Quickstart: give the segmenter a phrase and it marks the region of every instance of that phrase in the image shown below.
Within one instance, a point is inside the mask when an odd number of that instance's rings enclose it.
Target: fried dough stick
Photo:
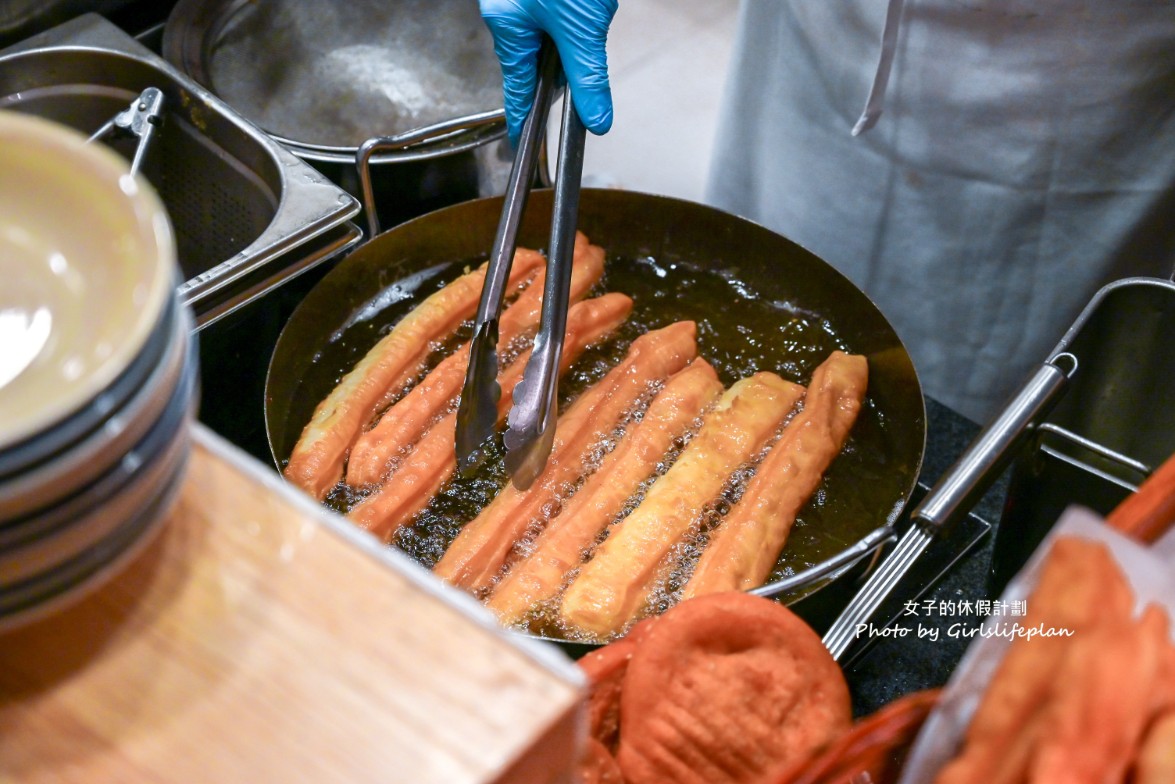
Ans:
[[[438,417],[446,412],[460,392],[468,367],[470,343],[466,342],[444,360],[399,401],[386,411],[373,428],[361,434],[350,452],[346,469],[346,482],[353,486],[375,483],[384,479],[394,458],[404,455]],[[546,271],[540,270],[533,281],[514,303],[503,312],[499,324],[499,346],[505,349],[513,339],[537,325],[540,313]],[[603,275],[604,253],[601,247],[590,245],[582,234],[577,234],[569,298],[572,303],[581,300]]]
[[[514,546],[526,532],[532,520],[541,515],[543,507],[557,501],[564,485],[578,480],[584,471],[584,455],[595,445],[609,436],[624,416],[646,395],[651,384],[658,383],[687,365],[697,355],[696,326],[692,321],[682,321],[642,335],[633,342],[624,360],[578,398],[558,420],[551,455],[543,472],[528,491],[519,491],[511,483],[472,521],[466,525],[434,569],[435,574],[456,586],[473,592],[488,587],[500,572]]]
[[[531,552],[511,568],[492,593],[488,605],[505,625],[518,622],[535,606],[557,595],[567,574],[578,565],[597,537],[621,511],[626,501],[653,472],[657,463],[669,450],[672,445],[722,392],[723,387],[714,370],[705,360],[697,359],[687,367],[673,375],[651,403],[640,422],[629,428],[615,448],[538,537]]]
[[[863,356],[834,351],[814,372],[800,411],[785,428],[781,437],[761,463],[739,502],[733,507],[709,541],[683,591],[683,598],[729,590],[746,590],[762,584],[770,574],[799,511],[817,489],[826,470],[840,452],[862,406],[868,377],[868,362]]]
[[[993,784],[1022,781],[1029,761],[1035,734],[1027,729],[1033,724],[1052,686],[1053,680],[1070,644],[1070,638],[1059,636],[1015,640],[1000,664],[968,728],[962,752],[939,773],[935,784]],[[1057,539],[1045,562],[1036,587],[1028,600],[1028,614],[1022,623],[1027,629],[1043,624],[1045,628],[1070,630],[1078,637],[1105,622],[1131,615],[1133,601],[1131,590],[1105,546],[1072,537]]]
[[[1150,605],[1137,620],[1128,616],[1104,623],[1076,639],[1071,639],[1068,653],[1052,679],[1053,690],[1038,723],[1038,739],[1033,749],[1028,780],[1040,784],[1093,784],[1123,780],[1153,711],[1154,683],[1162,665],[1168,637],[1168,618],[1158,606]]]
[[[385,540],[426,506],[434,495],[456,470],[455,438],[456,412],[451,412],[444,417],[420,439],[406,464],[394,474],[394,478],[353,508],[347,515],[352,521]],[[632,308],[632,300],[624,294],[610,293],[600,297],[577,303],[569,309],[560,372],[564,372],[587,347],[600,340],[624,322]],[[498,376],[504,392],[498,403],[498,423],[503,422],[512,404],[512,390],[523,375],[528,351]]]
[[[755,456],[765,445],[803,394],[803,388],[764,371],[736,382],[721,398],[672,467],[655,481],[638,507],[615,527],[593,557],[584,566],[565,592],[559,614],[568,625],[604,637],[621,631],[643,607],[658,578],[661,567],[675,545],[681,542],[695,523],[704,505],[718,496],[732,471]]]
[[[1138,754],[1133,778],[1134,784],[1169,784],[1175,780],[1175,709],[1171,709],[1154,721],[1149,729]]]
[[[317,407],[294,447],[284,472],[286,479],[321,501],[333,486],[343,478],[343,466],[348,451],[363,427],[377,414],[389,395],[409,381],[427,357],[431,344],[449,335],[465,320],[472,316],[478,303],[486,270],[483,266],[460,277],[428,297],[396,324],[394,328],[369,351]],[[509,281],[509,288],[518,289],[545,261],[537,251],[519,249],[515,255]]]

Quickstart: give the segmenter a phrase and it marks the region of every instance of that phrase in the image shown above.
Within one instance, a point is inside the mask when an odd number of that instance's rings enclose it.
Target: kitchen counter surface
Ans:
[[[582,681],[561,651],[502,632],[474,601],[444,588],[407,561],[290,489],[276,474],[197,424],[196,443],[180,500],[162,531],[124,571],[72,606],[29,626],[0,636],[0,781],[71,781],[244,780],[259,770],[285,781],[359,780],[394,769],[415,781],[557,781],[574,755]],[[858,715],[867,714],[900,695],[944,684],[969,642],[961,638],[920,639],[912,635],[873,643],[845,668]],[[951,566],[935,565],[944,575],[932,588],[904,585],[899,602],[915,597],[952,602],[984,598],[990,546],[989,522],[998,518],[1003,491],[999,485],[977,507],[966,536],[950,547],[968,550]],[[929,435],[921,482],[928,485],[951,464],[978,432],[979,426],[928,400]],[[922,626],[980,622],[981,618],[920,617]]]
[[[0,636],[0,782],[282,781],[565,782],[582,727],[582,675],[561,653],[502,631],[475,601],[446,588],[404,558],[310,501],[202,426],[195,425],[195,445],[178,502],[159,531],[118,575],[65,609]]]

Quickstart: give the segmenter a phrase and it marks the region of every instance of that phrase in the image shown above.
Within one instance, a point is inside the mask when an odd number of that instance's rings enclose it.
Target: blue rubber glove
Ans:
[[[613,109],[607,69],[605,44],[608,30],[618,6],[617,0],[479,0],[481,13],[494,39],[495,51],[502,66],[506,117],[511,141],[517,145],[523,123],[531,107],[537,76],[537,57],[543,32],[547,33],[556,45],[578,114],[588,130],[599,135],[607,132],[612,124]]]

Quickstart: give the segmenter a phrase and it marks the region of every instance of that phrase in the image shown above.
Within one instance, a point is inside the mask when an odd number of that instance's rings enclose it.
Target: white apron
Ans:
[[[1175,258],[1175,0],[905,0],[742,0],[740,27],[708,187],[709,202],[763,224],[799,243],[840,269],[869,295],[894,325],[913,356],[926,393],[976,421],[986,421],[1057,342],[1101,284],[1129,275],[1171,276]],[[881,56],[884,27],[893,57]],[[876,125],[854,137],[852,129]],[[868,97],[871,117],[861,116]]]

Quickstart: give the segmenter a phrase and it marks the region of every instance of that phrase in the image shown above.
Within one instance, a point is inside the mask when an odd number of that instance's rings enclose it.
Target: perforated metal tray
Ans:
[[[0,52],[0,107],[49,118],[90,134],[124,108],[147,87],[158,87],[165,95],[164,122],[147,153],[142,172],[161,194],[174,226],[183,278],[179,295],[195,312],[202,327],[359,241],[360,231],[349,221],[360,209],[354,198],[286,150],[228,106],[104,19],[91,13]],[[133,138],[111,144],[129,157],[136,143]]]

